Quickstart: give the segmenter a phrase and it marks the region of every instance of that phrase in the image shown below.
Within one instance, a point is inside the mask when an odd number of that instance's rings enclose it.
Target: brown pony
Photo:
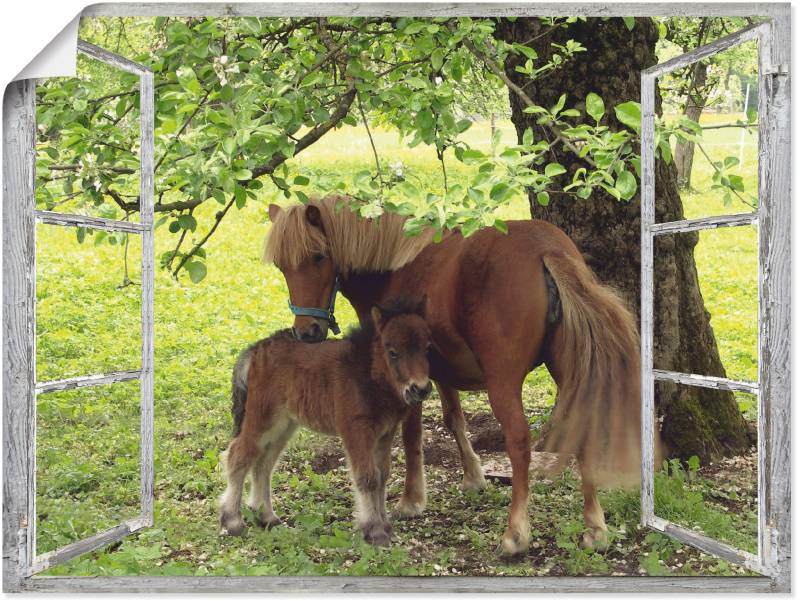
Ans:
[[[424,321],[424,299],[417,303],[397,301],[385,308],[372,307],[370,322],[344,339],[312,346],[296,341],[289,330],[284,330],[256,343],[240,355],[233,373],[233,409],[235,436],[224,455],[228,485],[221,502],[220,521],[224,534],[241,535],[245,527],[240,511],[243,483],[248,472],[252,471],[250,506],[262,527],[271,527],[279,523],[271,502],[271,476],[276,462],[299,425],[326,434],[340,436],[347,456],[356,496],[357,520],[366,540],[374,545],[384,545],[390,542],[391,529],[385,510],[385,489],[391,462],[391,445],[399,423],[432,392],[427,355],[430,345],[430,331]]]
[[[558,386],[558,399],[542,449],[558,453],[563,462],[576,455],[583,480],[585,532],[583,545],[604,544],[606,537],[605,517],[596,497],[596,485],[638,481],[640,458],[640,385],[638,332],[632,315],[615,292],[599,283],[570,239],[559,228],[539,220],[508,222],[508,235],[489,227],[465,239],[457,230],[447,233],[441,242],[432,244],[430,231],[414,238],[403,235],[403,218],[387,214],[376,220],[364,220],[348,209],[346,197],[331,197],[284,209],[272,204],[269,210],[272,226],[265,241],[264,260],[274,262],[286,279],[293,307],[331,308],[337,285],[364,322],[372,305],[399,295],[427,295],[427,321],[432,332],[431,374],[441,397],[444,420],[460,450],[466,489],[484,486],[482,467],[468,440],[457,390],[487,390],[491,408],[502,427],[513,471],[511,512],[500,546],[505,553],[514,554],[526,549],[529,541],[528,504],[529,495],[530,431],[521,401],[524,376],[544,362]],[[426,505],[421,442],[421,412],[417,406],[402,425],[406,457],[406,487],[397,509],[401,514],[416,515]],[[325,339],[331,318],[298,313],[294,321],[294,336],[310,342]]]

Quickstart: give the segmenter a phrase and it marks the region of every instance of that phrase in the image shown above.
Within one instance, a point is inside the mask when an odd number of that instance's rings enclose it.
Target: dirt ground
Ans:
[[[710,501],[734,513],[752,505],[756,498],[757,475],[755,450],[748,456],[726,459],[702,468],[698,474],[717,483],[718,487]],[[423,418],[425,466],[428,471],[428,498],[445,494],[459,483],[461,475],[460,460],[456,445],[441,420],[427,415]],[[480,455],[487,477],[497,485],[510,485],[510,466],[505,451],[502,430],[493,415],[487,411],[466,414],[469,435],[474,449]],[[628,543],[605,552],[605,560],[612,569],[611,575],[647,575],[641,564],[641,558],[651,546],[647,531],[642,530],[632,534]],[[558,546],[557,538],[536,535],[534,530],[529,552],[511,562],[524,562],[539,568],[540,575],[562,576],[570,573],[569,568],[555,557],[564,556],[564,549]],[[671,542],[673,546],[659,562],[665,574],[685,575],[688,566],[700,573],[713,573],[719,566],[718,560],[687,546]],[[446,573],[504,575],[503,565],[473,553],[459,553],[458,545],[469,546],[469,540],[460,540],[453,551],[451,564]],[[314,472],[323,473],[338,469],[346,470],[346,462],[337,441],[320,442],[311,465]],[[429,541],[416,539],[414,533],[420,524],[414,521],[397,521],[394,530],[411,549],[412,556],[430,557]],[[530,482],[545,480],[552,472],[547,471],[554,459],[550,454],[533,451]],[[429,508],[421,519],[426,523],[436,524],[438,530],[447,529],[448,520],[453,519],[448,513]],[[574,461],[567,469],[575,480],[579,479]],[[399,478],[403,470],[395,464],[393,478]],[[553,498],[564,493],[553,485]],[[745,570],[730,566],[738,574],[748,574]],[[537,528],[536,517],[532,517],[532,528]],[[550,524],[543,523],[540,530],[544,531]],[[397,456],[401,450],[397,446],[393,452]]]

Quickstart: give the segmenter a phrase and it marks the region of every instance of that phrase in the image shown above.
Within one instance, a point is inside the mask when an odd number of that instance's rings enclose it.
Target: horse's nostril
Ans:
[[[311,324],[309,328],[309,336],[314,338],[318,338],[321,332],[321,328],[316,322]]]

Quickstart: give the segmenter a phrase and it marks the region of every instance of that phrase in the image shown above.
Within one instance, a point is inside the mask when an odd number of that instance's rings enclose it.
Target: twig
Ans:
[[[377,174],[382,188],[384,185],[384,180],[378,153],[369,126],[368,121],[361,102],[360,95],[356,96],[358,103],[358,108],[362,118],[363,123],[371,145],[376,165]]]
[[[189,253],[184,256],[176,268],[173,272],[173,276],[177,278],[178,274],[187,261],[197,253],[207,241],[215,231],[226,214],[235,201],[236,198],[234,194],[223,209],[216,214],[215,219],[215,223],[201,240],[193,246]]]
[[[695,143],[695,146],[700,149],[701,152],[708,161],[712,167],[717,173],[721,173],[721,171],[714,162],[704,149],[699,143]],[[728,188],[741,202],[755,210],[757,207],[742,197],[737,191],[732,188]]]

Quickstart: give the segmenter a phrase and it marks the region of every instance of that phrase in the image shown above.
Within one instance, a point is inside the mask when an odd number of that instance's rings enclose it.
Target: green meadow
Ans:
[[[276,471],[274,482],[276,510],[287,524],[269,531],[250,529],[242,539],[220,537],[215,504],[224,487],[218,459],[231,438],[230,373],[238,352],[252,342],[290,324],[286,287],[279,271],[260,262],[261,241],[268,230],[267,205],[282,198],[267,181],[258,200],[230,212],[207,246],[208,276],[198,285],[156,269],[155,353],[155,525],[115,545],[50,570],[49,574],[97,575],[156,574],[272,575],[276,574],[397,575],[737,574],[739,569],[638,527],[638,491],[604,491],[601,497],[612,536],[608,549],[598,553],[577,548],[582,526],[580,483],[569,470],[554,480],[533,480],[530,510],[533,546],[521,559],[503,560],[494,553],[506,523],[511,488],[493,482],[481,493],[462,493],[458,463],[426,466],[429,489],[428,511],[419,519],[396,521],[393,547],[373,550],[353,531],[350,488],[346,468],[320,469],[318,458],[338,443],[301,431]],[[42,554],[138,514],[138,382],[40,395],[37,406],[37,547]],[[37,380],[42,381],[139,367],[139,241],[131,237],[128,248],[132,285],[123,286],[123,241],[79,244],[73,229],[37,225]],[[729,377],[757,379],[757,251],[755,230],[749,226],[702,233],[695,255],[703,293]],[[732,480],[716,466],[673,467],[657,476],[657,510],[663,516],[750,550],[755,550],[757,509],[742,468]],[[303,173],[349,175],[375,166],[371,148],[363,129],[347,127],[335,131],[293,160],[293,167]],[[384,164],[418,181],[420,189],[442,190],[442,173],[432,148],[404,148],[396,133],[378,129],[373,135]],[[687,217],[746,211],[743,204],[724,205],[721,194],[711,188],[712,167],[699,153],[695,160],[694,191],[683,195]],[[528,377],[523,397],[532,423],[548,414],[556,389],[542,368]],[[739,153],[740,129],[708,130],[704,147],[715,161]],[[426,440],[456,449],[444,430],[436,398],[425,405]],[[756,137],[747,134],[741,170],[750,191],[756,189]],[[400,495],[404,471],[400,441],[388,492],[392,504]],[[463,395],[464,409],[471,415],[490,411],[484,393]],[[527,198],[517,197],[501,213],[502,218],[528,218]],[[469,132],[470,144],[489,147],[489,125],[477,123]],[[156,234],[156,257],[173,247],[176,238],[163,227]],[[356,322],[352,308],[340,296],[336,315],[343,328]],[[196,213],[201,237],[219,207],[205,205]],[[756,414],[752,400],[740,398],[741,408],[751,420]],[[456,180],[465,166],[450,161],[447,174]],[[729,123],[737,116],[712,115],[704,122]],[[507,140],[516,136],[510,122],[498,124]]]

